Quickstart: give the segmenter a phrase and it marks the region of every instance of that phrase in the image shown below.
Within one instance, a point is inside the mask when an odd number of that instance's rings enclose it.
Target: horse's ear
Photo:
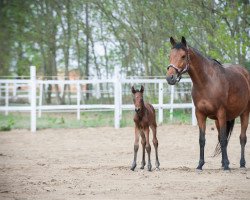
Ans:
[[[183,45],[185,45],[186,48],[187,44],[186,40],[184,36],[183,35],[181,41]]]
[[[140,92],[143,93],[144,91],[144,86],[142,84],[141,87]]]
[[[131,87],[131,91],[134,95],[136,93],[136,89],[135,91],[134,86]]]
[[[170,40],[170,42],[173,48],[176,44],[176,43],[173,37],[171,35]]]

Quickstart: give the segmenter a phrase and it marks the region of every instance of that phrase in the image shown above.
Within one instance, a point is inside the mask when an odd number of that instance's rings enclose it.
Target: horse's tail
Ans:
[[[232,133],[235,122],[235,119],[234,119],[230,121],[227,121],[226,124],[226,131],[227,141],[229,142],[230,137]],[[221,152],[221,148],[219,140],[214,151],[214,153],[213,157],[214,157],[218,156]]]

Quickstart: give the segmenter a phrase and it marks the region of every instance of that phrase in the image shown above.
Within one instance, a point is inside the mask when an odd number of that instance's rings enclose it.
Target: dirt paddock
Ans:
[[[206,163],[202,172],[197,172],[195,168],[198,162],[199,155],[198,134],[198,128],[187,125],[168,125],[158,127],[160,171],[139,170],[141,159],[141,146],[140,146],[136,170],[134,172],[129,169],[133,156],[133,143],[134,137],[133,128],[122,128],[118,130],[110,128],[60,129],[39,130],[36,134],[32,134],[27,130],[14,130],[10,132],[0,132],[0,199],[118,199],[250,199],[250,151],[249,142],[246,146],[246,164],[247,168],[243,170],[239,168],[240,152],[239,136],[240,126],[236,125],[231,138],[228,149],[231,171],[227,172],[221,171],[220,156],[215,158],[211,157],[217,142],[217,134],[211,125],[207,129],[205,155]],[[152,149],[152,162],[153,168],[155,160],[153,144]]]

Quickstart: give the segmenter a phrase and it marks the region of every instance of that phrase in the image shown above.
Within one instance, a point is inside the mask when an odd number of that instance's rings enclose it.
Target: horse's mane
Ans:
[[[201,56],[202,56],[209,59],[210,60],[215,62],[221,66],[222,66],[221,62],[220,62],[216,59],[212,58],[208,56],[203,55],[200,51],[193,47],[189,47],[193,50]],[[181,49],[186,50],[187,49],[186,46],[182,43],[176,43],[173,47],[172,49]]]
[[[201,56],[209,60],[215,64],[215,65],[223,68],[223,65],[220,63],[222,62],[220,62],[216,59],[212,58],[209,56],[203,54],[198,50],[192,47],[190,47],[191,49],[195,51],[195,53],[196,53],[200,54],[198,55]]]
[[[214,59],[211,59],[217,63],[222,66],[222,65],[218,60]]]

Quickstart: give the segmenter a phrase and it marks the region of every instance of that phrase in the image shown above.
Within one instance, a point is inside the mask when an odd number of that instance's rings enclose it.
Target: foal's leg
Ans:
[[[222,165],[224,166],[224,170],[229,170],[229,162],[227,152],[227,146],[228,142],[226,132],[227,127],[226,126],[226,115],[224,109],[220,109],[217,116],[220,128],[220,141],[222,156]]]
[[[245,155],[244,157],[245,151],[245,147],[247,140],[246,131],[248,126],[249,116],[249,112],[247,112],[249,111],[245,112],[240,116],[241,122],[241,129],[240,140],[241,148],[241,152],[240,167],[243,168],[245,167]]]
[[[131,168],[131,170],[135,171],[134,170],[136,166],[137,153],[139,148],[139,131],[137,127],[135,127],[135,134],[134,149],[134,158]]]
[[[199,163],[197,167],[198,170],[202,170],[202,168],[205,162],[204,157],[205,138],[206,122],[206,116],[202,113],[200,111],[196,110],[196,117],[198,122],[199,130],[199,138],[200,152],[200,156]]]
[[[146,166],[145,157],[145,152],[146,140],[145,135],[143,131],[140,131],[141,138],[142,150],[142,157],[141,168],[139,169],[144,169],[145,164]]]
[[[156,126],[152,125],[153,126],[150,126],[152,130],[153,134],[153,142],[155,150],[156,162],[155,161],[156,169],[159,169],[160,163],[159,164],[158,153],[158,140],[156,136],[157,132]]]
[[[145,130],[146,142],[146,149],[148,156],[148,171],[151,171],[152,167],[150,158],[151,148],[149,141],[149,128],[148,126]]]

